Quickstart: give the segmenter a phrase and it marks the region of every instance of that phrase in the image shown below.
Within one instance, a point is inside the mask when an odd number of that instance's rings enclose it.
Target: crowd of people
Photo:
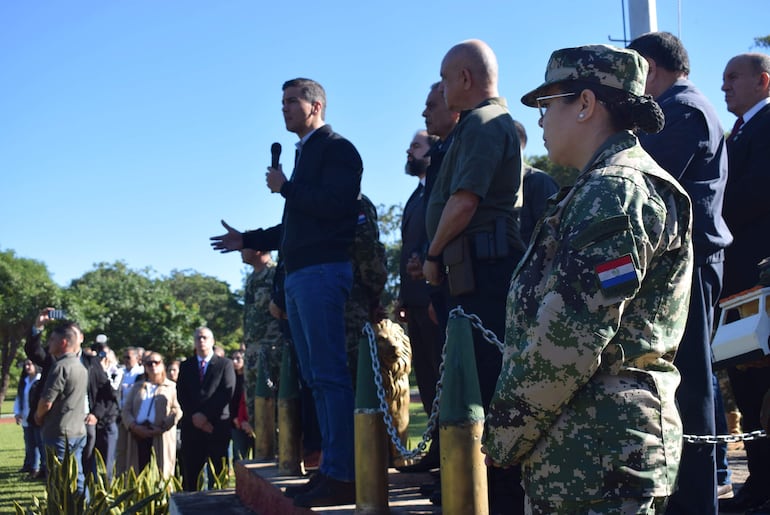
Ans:
[[[227,359],[222,348],[214,345],[213,332],[202,326],[194,332],[195,355],[182,361],[174,360],[168,366],[160,352],[128,346],[123,353],[123,365],[117,366],[114,353],[107,344],[107,335],[99,334],[91,347],[83,347],[84,335],[78,324],[72,321],[51,319],[52,307],[39,311],[25,346],[27,354],[14,406],[15,419],[24,429],[25,457],[20,473],[26,473],[29,479],[43,479],[47,476],[46,447],[62,460],[67,446],[78,464],[78,491],[83,494],[86,475],[99,473],[95,457],[95,449],[99,451],[106,467],[104,480],[133,468],[137,475],[149,464],[153,455],[162,477],[176,476],[179,461],[183,485],[188,490],[198,489],[200,475],[210,458],[215,468],[206,471],[210,488],[228,461],[230,440],[234,459],[246,459],[253,445],[252,430],[248,417],[243,380],[243,351],[236,351]],[[40,341],[50,323],[46,345]]]
[[[474,366],[486,419],[480,451],[486,455],[490,514],[618,513],[717,513],[719,509],[741,511],[770,509],[770,440],[746,442],[750,478],[736,495],[729,490],[723,446],[683,443],[683,434],[714,435],[723,424],[721,393],[715,382],[710,346],[719,299],[753,287],[759,282],[758,261],[770,255],[770,244],[760,237],[770,223],[770,204],[764,200],[770,175],[770,55],[745,53],[726,62],[722,88],[737,125],[726,135],[711,103],[688,78],[691,65],[682,41],[667,32],[642,35],[625,48],[593,44],[554,51],[547,63],[544,82],[521,97],[522,104],[538,109],[550,161],[580,170],[574,184],[562,186],[522,161],[527,131],[513,120],[499,91],[495,52],[480,39],[453,45],[439,64],[440,81],[430,86],[423,113],[426,128],[413,134],[404,171],[420,181],[403,208],[398,315],[407,326],[418,387],[426,412],[433,404],[449,311],[459,305],[505,344],[502,354],[477,331],[473,334]],[[365,289],[355,326],[383,317],[378,301],[381,268],[361,262],[381,258],[376,231],[362,248],[360,236],[377,216],[360,190],[363,162],[354,145],[326,124],[326,91],[315,81],[299,77],[283,83],[282,112],[287,130],[299,137],[293,171],[288,176],[276,162],[266,170],[266,187],[286,200],[280,225],[242,232],[222,221],[227,233],[211,238],[214,250],[239,252],[255,268],[246,285],[245,351],[225,360],[214,352],[214,335],[205,327],[195,330],[195,356],[165,368],[160,354],[127,349],[120,369],[102,347],[93,361],[81,351],[82,333],[74,323],[54,326],[46,350],[38,342],[49,312],[41,311],[26,347],[30,363],[25,365],[18,416],[42,425],[42,443],[60,450],[65,439],[90,471],[89,444],[110,457],[118,440],[116,462],[141,468],[153,449],[165,474],[174,469],[177,422],[181,430],[180,460],[185,489],[195,489],[199,473],[211,458],[210,484],[225,464],[230,440],[237,458],[253,445],[254,395],[264,382],[274,387],[280,356],[288,351],[299,367],[302,395],[304,458],[321,462],[309,481],[284,492],[301,508],[355,503],[352,353],[349,304]],[[762,401],[770,386],[765,360],[730,368],[729,374],[745,430],[759,429]],[[26,472],[41,474],[40,438],[25,424]],[[426,456],[403,472],[440,468],[438,432]],[[440,503],[439,483],[422,490]],[[43,385],[37,405],[30,394],[36,381]],[[102,404],[109,388],[115,412]],[[279,251],[279,264],[271,261],[270,251]]]

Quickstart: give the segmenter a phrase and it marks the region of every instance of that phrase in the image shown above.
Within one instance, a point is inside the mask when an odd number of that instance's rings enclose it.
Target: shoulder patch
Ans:
[[[608,295],[614,295],[634,290],[640,286],[639,275],[634,265],[631,254],[627,254],[623,256],[597,265],[595,269],[601,289]]]

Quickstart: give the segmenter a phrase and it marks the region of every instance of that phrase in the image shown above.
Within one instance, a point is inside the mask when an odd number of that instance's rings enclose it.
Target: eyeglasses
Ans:
[[[159,360],[148,360],[143,363],[147,366],[152,365],[157,365],[161,363],[161,361]]]
[[[551,100],[552,99],[566,97],[575,95],[574,91],[569,93],[564,93],[545,96],[535,98],[541,117],[544,117],[549,106],[549,103],[543,103],[543,101]]]
[[[232,360],[235,361],[241,361],[244,359],[241,357],[233,357]]]

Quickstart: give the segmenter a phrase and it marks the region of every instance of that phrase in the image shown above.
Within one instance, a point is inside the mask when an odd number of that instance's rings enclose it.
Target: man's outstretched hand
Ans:
[[[243,234],[230,226],[223,220],[221,220],[222,225],[226,228],[227,232],[223,235],[211,237],[211,245],[214,250],[218,250],[223,253],[239,250],[243,248]]]

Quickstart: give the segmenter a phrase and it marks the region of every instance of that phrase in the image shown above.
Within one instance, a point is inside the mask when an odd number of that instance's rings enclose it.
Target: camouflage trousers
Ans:
[[[625,515],[646,515],[661,514],[665,512],[667,497],[635,498],[614,498],[591,501],[572,501],[560,503],[541,500],[533,500],[525,497],[525,515],[604,515],[608,514]]]
[[[279,381],[282,353],[284,346],[283,341],[271,344],[247,343],[244,358],[244,369],[246,401],[250,422],[254,423],[254,402],[256,397],[257,383],[260,370],[266,375],[266,386],[276,395]]]

